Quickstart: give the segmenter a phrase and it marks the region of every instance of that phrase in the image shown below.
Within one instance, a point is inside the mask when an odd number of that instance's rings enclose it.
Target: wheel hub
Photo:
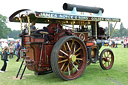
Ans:
[[[105,59],[109,62],[110,62],[110,58],[108,57]]]
[[[105,60],[103,61],[110,62],[110,58],[108,57],[107,57],[103,59]]]
[[[71,54],[69,58],[69,59],[71,62],[75,62],[76,60],[76,55],[72,54]]]

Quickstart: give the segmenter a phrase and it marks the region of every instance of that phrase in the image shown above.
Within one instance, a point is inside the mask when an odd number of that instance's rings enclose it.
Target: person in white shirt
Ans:
[[[2,42],[2,50],[6,45],[8,48],[8,44],[6,42]]]

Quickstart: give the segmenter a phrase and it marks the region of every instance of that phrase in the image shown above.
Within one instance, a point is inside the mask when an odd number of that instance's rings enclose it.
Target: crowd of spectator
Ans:
[[[117,48],[118,43],[116,41],[112,40],[110,40],[109,45],[109,46],[113,48]],[[121,41],[121,47],[124,48],[128,48],[128,39],[123,39],[125,40]]]
[[[7,48],[7,54],[9,55],[9,59],[12,59],[14,54],[18,57],[19,57],[19,51],[21,44],[20,46],[20,41],[13,42],[9,42],[4,41],[0,42],[1,50],[0,51],[2,55],[2,51],[6,46]],[[19,60],[18,58],[17,62]]]
[[[16,43],[8,42],[3,41],[3,42],[0,43],[1,47],[1,52],[0,50],[1,54],[1,59],[4,63],[1,69],[0,68],[0,72],[2,72],[2,73],[6,71],[7,64],[9,60],[8,61],[8,56],[9,54],[9,59],[13,59],[13,56],[15,53],[17,57],[16,62],[18,62],[20,58],[20,48],[21,46],[19,42],[20,41],[16,41]]]

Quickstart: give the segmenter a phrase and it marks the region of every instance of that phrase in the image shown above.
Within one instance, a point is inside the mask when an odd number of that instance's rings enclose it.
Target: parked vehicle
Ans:
[[[111,21],[112,22],[120,22],[120,18],[103,17],[102,14],[105,10],[102,8],[90,7],[75,5],[64,3],[63,8],[65,10],[73,11],[69,14],[64,13],[46,12],[38,12],[36,11],[34,12],[30,10],[26,9],[21,10],[17,11],[10,16],[9,20],[12,22],[20,22],[21,24],[22,25],[27,23],[29,33],[27,34],[20,34],[22,41],[21,57],[23,58],[23,61],[21,65],[22,66],[24,62],[26,63],[21,78],[22,78],[24,72],[26,67],[30,70],[35,71],[35,74],[38,75],[53,72],[59,77],[64,80],[72,80],[78,78],[82,75],[86,68],[90,63],[95,63],[99,60],[102,69],[107,70],[112,68],[114,61],[114,56],[113,52],[109,49],[104,49],[99,55],[99,51],[102,45],[101,39],[102,40],[107,40],[110,36],[110,32],[108,36],[105,33],[105,29],[99,26],[99,22],[102,21],[106,21],[109,25]],[[30,25],[33,21],[37,23],[45,24],[49,24],[48,25],[47,27],[43,27],[43,29],[37,30],[31,30],[31,26]],[[88,16],[80,14],[77,14],[77,11],[84,12],[95,13],[95,15],[88,15]],[[17,75],[17,77],[18,77],[21,67],[20,68]],[[69,24],[71,28],[67,29],[68,27]],[[21,25],[21,32],[23,29]]]

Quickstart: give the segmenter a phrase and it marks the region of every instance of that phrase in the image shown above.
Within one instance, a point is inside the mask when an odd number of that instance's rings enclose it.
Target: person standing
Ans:
[[[20,44],[17,40],[16,49],[16,53],[17,57],[16,62],[18,62],[20,58]]]
[[[36,30],[35,23],[35,21],[33,21],[30,26],[30,29],[31,31]]]
[[[1,45],[2,49],[6,46],[8,47],[8,46],[7,42],[3,41],[2,46]]]
[[[123,49],[123,41],[121,41],[121,46]]]
[[[33,21],[30,26],[30,29],[31,33],[35,33],[36,29],[35,24],[37,22]]]
[[[127,40],[127,49],[128,47],[128,38]]]
[[[116,40],[115,42],[115,48],[119,48],[117,46],[118,42]]]
[[[6,70],[8,59],[7,53],[8,49],[8,48],[9,47],[5,46],[2,51],[1,60],[3,60],[4,63],[0,71],[1,72],[5,72]]]
[[[14,49],[14,45],[13,47],[12,41],[9,46],[9,59],[12,59],[13,57]]]
[[[127,42],[128,41],[124,40],[124,49],[126,46]]]
[[[112,40],[110,40],[109,45],[111,48],[112,46]]]
[[[28,28],[26,23],[24,26],[24,29],[22,34],[24,35],[28,34]]]

